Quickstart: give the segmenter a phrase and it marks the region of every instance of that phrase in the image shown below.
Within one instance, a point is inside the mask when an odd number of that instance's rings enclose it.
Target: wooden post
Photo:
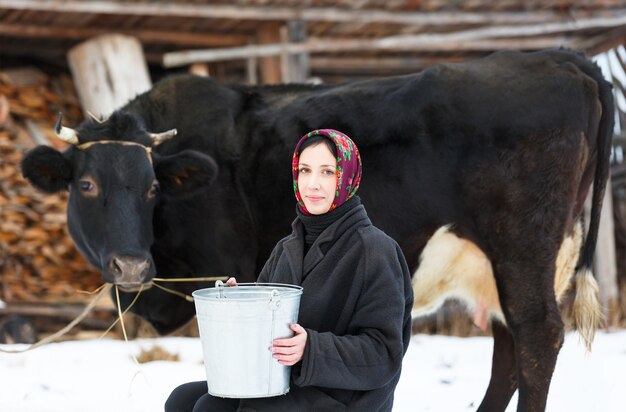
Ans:
[[[292,82],[291,78],[290,55],[284,50],[279,56],[281,68],[282,80],[283,83],[288,83]],[[279,28],[280,41],[283,46],[289,44],[287,26],[283,26]]]
[[[300,53],[298,54],[289,54],[286,56],[289,78],[284,81],[299,83],[305,82],[310,75],[309,60],[309,53]],[[296,20],[287,22],[287,41],[290,43],[305,43],[307,39],[306,25],[304,21],[300,20]]]
[[[251,85],[255,85],[258,84],[258,77],[257,73],[258,65],[258,59],[254,57],[253,57],[246,60],[246,71],[247,83]]]
[[[141,44],[135,38],[117,34],[110,34],[97,37],[82,43],[71,49],[68,54],[68,60],[75,84],[80,98],[83,111],[91,113],[99,117],[106,117],[137,95],[150,89],[152,84],[150,79]]]
[[[277,84],[282,82],[281,62],[279,57],[271,56],[273,57],[264,57],[260,58],[260,79],[262,84]],[[274,24],[269,24],[262,26],[258,33],[258,39],[260,44],[280,43],[280,25],[276,23]]]
[[[598,240],[596,250],[595,267],[596,269],[595,273],[599,284],[601,305],[609,327],[617,325],[619,320],[619,308],[618,303],[619,291],[617,279],[616,257],[615,244],[611,182],[609,177],[604,197],[598,236]]]

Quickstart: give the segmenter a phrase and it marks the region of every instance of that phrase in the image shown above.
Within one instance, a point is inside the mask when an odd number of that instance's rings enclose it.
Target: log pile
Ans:
[[[93,290],[101,284],[100,274],[89,265],[76,249],[67,231],[66,214],[67,192],[51,195],[36,191],[21,175],[20,162],[26,151],[39,144],[48,144],[62,150],[64,143],[55,139],[52,128],[57,112],[62,111],[69,124],[77,124],[82,115],[71,79],[68,75],[48,76],[35,69],[29,68],[0,72],[0,298],[6,302],[82,302],[92,299],[89,295],[77,293],[77,290]]]

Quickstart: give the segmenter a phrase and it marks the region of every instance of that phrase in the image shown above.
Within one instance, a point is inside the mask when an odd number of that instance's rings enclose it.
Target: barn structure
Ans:
[[[459,61],[474,58],[505,48],[528,50],[562,46],[585,51],[588,55],[595,55],[622,44],[626,29],[626,10],[623,2],[612,0],[587,1],[583,0],[508,0],[496,2],[485,0],[390,0],[304,0],[239,0],[235,2],[191,0],[158,1],[0,0],[0,35],[2,60],[34,59],[62,67],[66,65],[66,53],[79,42],[113,32],[138,38],[150,66],[158,69],[179,67],[198,62],[208,64],[210,73],[222,79],[267,83],[303,80],[309,76],[319,77],[328,82],[352,79],[358,77],[413,72],[435,63]]]
[[[621,131],[626,125],[626,75],[626,3],[618,0],[453,0],[303,0],[225,0],[124,1],[85,0],[0,0],[0,217],[0,299],[7,304],[0,313],[43,313],[49,309],[33,308],[34,301],[65,302],[84,302],[74,291],[97,287],[98,277],[76,253],[64,228],[64,196],[44,198],[21,181],[17,166],[24,151],[36,144],[59,144],[52,138],[51,125],[56,112],[62,109],[71,125],[82,120],[87,110],[103,116],[165,75],[189,71],[227,82],[255,84],[274,84],[286,82],[337,82],[415,72],[432,65],[474,59],[502,49],[535,50],[560,46],[580,50],[598,61],[614,85],[618,110],[612,188],[605,202],[608,206],[601,230],[596,271],[601,283],[603,303],[611,325],[624,321],[626,314],[626,169],[623,159],[625,139]],[[78,309],[66,305],[67,317]],[[28,309],[14,309],[28,302]],[[94,82],[104,86],[93,89]]]

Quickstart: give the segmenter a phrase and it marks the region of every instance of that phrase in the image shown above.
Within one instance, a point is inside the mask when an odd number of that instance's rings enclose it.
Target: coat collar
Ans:
[[[324,257],[326,252],[330,247],[322,247],[330,242],[336,242],[347,230],[365,225],[372,225],[363,206],[360,205],[335,222],[320,234],[309,250],[304,258],[304,228],[300,220],[297,217],[292,224],[292,235],[287,239],[283,245],[289,264],[291,270],[292,280],[297,284],[301,284],[303,280],[319,263]]]

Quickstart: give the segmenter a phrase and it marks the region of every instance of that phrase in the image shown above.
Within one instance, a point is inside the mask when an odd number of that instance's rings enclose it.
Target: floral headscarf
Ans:
[[[298,180],[299,168],[298,168],[301,145],[309,138],[320,135],[326,137],[334,143],[337,149],[337,166],[336,170],[337,178],[337,184],[335,193],[335,197],[331,206],[329,212],[340,206],[355,195],[360,183],[362,172],[362,165],[360,155],[355,143],[345,134],[336,130],[330,129],[318,129],[305,134],[298,143],[294,151],[292,163],[293,184],[295,195],[297,199],[300,211],[306,215],[312,215],[306,208],[299,191],[297,180]]]

